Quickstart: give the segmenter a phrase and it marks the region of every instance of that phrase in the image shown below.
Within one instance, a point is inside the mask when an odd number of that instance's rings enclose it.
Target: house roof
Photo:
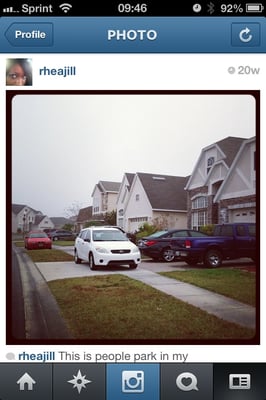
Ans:
[[[44,215],[36,215],[35,218],[34,225],[39,225],[44,218],[46,218],[46,216]]]
[[[12,212],[17,215],[25,206],[26,208],[26,205],[16,204],[12,204]]]
[[[103,181],[99,181],[97,185],[100,191],[103,192],[116,192],[118,193],[121,183],[122,182],[117,182]]]
[[[130,188],[132,184],[134,179],[135,175],[134,173],[125,173],[125,175],[129,184]]]
[[[27,205],[23,204],[12,204],[12,212],[17,215],[18,214],[22,211],[21,210],[26,207],[36,213],[43,214],[39,211],[37,211]]]
[[[78,214],[76,222],[85,222],[89,221],[92,217],[92,206],[90,206],[80,209]]]
[[[243,142],[248,139],[246,139],[237,137],[229,137],[217,142],[216,143],[220,148],[226,156],[224,161],[225,161],[228,166],[229,167],[230,167],[236,156]]]
[[[137,173],[149,200],[152,208],[159,210],[178,210],[187,211],[187,195],[184,189],[188,179],[188,177],[182,177],[165,175],[144,173]]]
[[[66,224],[72,224],[73,226],[73,221],[67,218],[61,217],[50,217],[50,219],[53,223],[55,226],[55,228],[60,228],[64,226]]]
[[[92,196],[93,198],[96,188],[98,188],[101,193],[116,193],[118,194],[121,184],[121,182],[100,181],[95,185],[93,192],[92,191]]]

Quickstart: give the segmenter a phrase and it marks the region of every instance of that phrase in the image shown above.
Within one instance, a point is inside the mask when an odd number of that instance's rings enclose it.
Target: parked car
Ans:
[[[75,263],[79,264],[83,261],[89,262],[89,266],[93,271],[97,266],[124,265],[129,265],[130,268],[136,268],[141,261],[141,257],[139,249],[135,244],[130,241],[127,237],[119,228],[97,226],[99,227],[90,227],[81,230],[75,241],[74,251]]]
[[[51,232],[53,232],[57,230],[56,228],[46,228],[42,230],[50,237]]]
[[[53,230],[48,234],[50,238],[54,241],[61,240],[75,240],[76,236],[76,234],[70,231],[66,230]]]
[[[183,229],[173,229],[169,230],[159,231],[149,236],[141,238],[138,242],[138,246],[141,251],[141,253],[155,260],[162,260],[166,262],[171,262],[178,257],[177,253],[172,249],[175,239],[181,237],[209,237],[209,236],[201,232],[195,230]]]
[[[201,262],[207,267],[218,267],[221,265],[223,260],[238,259],[236,258],[247,257],[256,260],[256,227],[255,223],[231,223],[226,224],[217,224],[214,228],[214,235],[203,238],[199,237],[195,237],[177,238],[172,244],[172,250],[176,253],[174,254],[185,261],[190,265],[195,265]]]
[[[52,242],[51,240],[45,232],[41,231],[31,231],[25,236],[24,241],[25,248],[29,250],[38,249],[51,249],[52,247]]]

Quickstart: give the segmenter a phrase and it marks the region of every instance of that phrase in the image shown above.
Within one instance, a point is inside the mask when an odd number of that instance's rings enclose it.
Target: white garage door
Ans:
[[[256,222],[256,212],[255,208],[251,208],[249,209],[242,209],[231,211],[231,222]]]

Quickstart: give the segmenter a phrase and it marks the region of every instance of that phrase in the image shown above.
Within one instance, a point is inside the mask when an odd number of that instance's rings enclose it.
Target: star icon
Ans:
[[[73,379],[66,382],[73,384],[73,388],[77,388],[79,395],[82,389],[82,388],[86,389],[86,384],[88,384],[92,382],[92,381],[85,379],[86,375],[82,376],[82,374],[80,370],[78,370],[77,376],[73,375]]]

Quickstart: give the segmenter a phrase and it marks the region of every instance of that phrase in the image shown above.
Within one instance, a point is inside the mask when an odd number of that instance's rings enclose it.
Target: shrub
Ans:
[[[208,224],[210,225],[205,225],[200,227],[200,232],[204,233],[210,236],[212,236],[214,232],[214,226],[216,225],[212,224]]]
[[[158,230],[156,226],[154,225],[148,224],[146,221],[144,224],[140,226],[138,231],[136,232],[136,236],[138,239],[143,237],[148,236],[154,233]]]

